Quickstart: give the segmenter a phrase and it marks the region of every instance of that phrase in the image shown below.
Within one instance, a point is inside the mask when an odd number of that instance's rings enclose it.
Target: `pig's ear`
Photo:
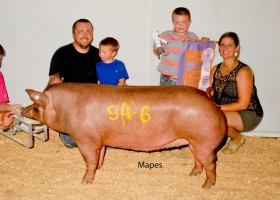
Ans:
[[[33,89],[26,89],[25,91],[27,92],[30,98],[36,105],[41,106],[45,109],[47,104],[47,97],[44,93],[32,90]]]

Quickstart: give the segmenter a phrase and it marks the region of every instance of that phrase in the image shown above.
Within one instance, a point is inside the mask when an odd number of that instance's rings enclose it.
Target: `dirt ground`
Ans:
[[[218,151],[217,174],[217,181],[215,186],[208,190],[200,188],[205,180],[205,172],[195,177],[188,176],[194,164],[193,156],[188,147],[172,150],[150,153],[138,152],[115,149],[109,149],[106,154],[103,167],[97,171],[94,182],[88,185],[80,184],[85,171],[85,165],[78,149],[69,149],[64,147],[58,136],[57,132],[49,130],[49,140],[45,142],[35,139],[35,147],[30,149],[15,142],[0,134],[0,200],[31,200],[35,199],[46,200],[66,200],[117,199],[193,199],[232,199],[263,199],[280,199],[280,138],[263,138],[251,136],[246,136],[246,143],[235,155],[228,155]],[[139,162],[159,164],[157,169],[142,168],[138,166]],[[18,137],[25,137],[25,133],[18,132]]]

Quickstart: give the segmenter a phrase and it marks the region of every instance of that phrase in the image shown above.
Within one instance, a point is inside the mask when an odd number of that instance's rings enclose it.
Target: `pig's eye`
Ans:
[[[35,108],[34,106],[34,111],[37,112],[39,112],[37,105]]]

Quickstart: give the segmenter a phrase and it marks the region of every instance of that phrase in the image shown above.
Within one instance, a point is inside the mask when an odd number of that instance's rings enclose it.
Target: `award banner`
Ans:
[[[177,85],[184,85],[198,88],[205,91],[209,86],[210,71],[212,66],[212,62],[214,58],[215,54],[215,47],[216,41],[204,41],[198,40],[200,41],[187,41],[183,46],[182,51],[179,62],[177,80]]]

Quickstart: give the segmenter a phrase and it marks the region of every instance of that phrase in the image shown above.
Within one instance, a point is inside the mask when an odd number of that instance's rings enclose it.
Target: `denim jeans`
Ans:
[[[176,85],[176,82],[175,81],[170,78],[172,77],[168,77],[161,74],[160,77],[160,85]]]
[[[63,133],[59,133],[60,138],[66,147],[70,148],[74,148],[78,146],[77,145],[73,139],[67,134]]]

